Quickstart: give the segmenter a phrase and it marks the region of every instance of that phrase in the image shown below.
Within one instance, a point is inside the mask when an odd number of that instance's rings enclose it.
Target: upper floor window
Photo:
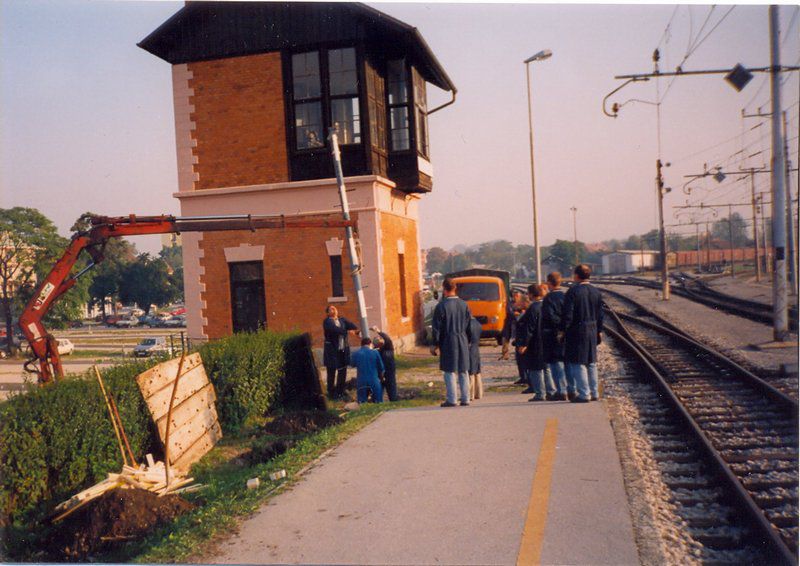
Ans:
[[[414,94],[414,112],[415,116],[417,151],[425,157],[429,157],[429,145],[427,115],[426,87],[424,78],[415,70],[413,74]]]
[[[361,129],[357,65],[355,48],[346,48],[307,52],[292,55],[292,84],[296,146],[298,150],[311,149],[325,146],[329,125],[338,133],[340,145],[361,143]]]
[[[407,75],[404,59],[389,61],[387,65],[387,84],[391,146],[392,151],[410,150],[410,132]]]

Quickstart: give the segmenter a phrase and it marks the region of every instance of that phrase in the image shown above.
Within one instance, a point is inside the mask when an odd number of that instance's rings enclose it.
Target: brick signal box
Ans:
[[[429,157],[427,83],[454,94],[457,90],[416,29],[364,5],[344,3],[195,2],[186,5],[138,45],[172,65],[178,169],[178,197],[182,216],[233,214],[274,215],[342,215],[327,138],[332,128],[338,133],[352,217],[358,221],[357,234],[369,321],[395,336],[400,347],[409,344],[423,329],[420,295],[421,280],[418,237],[418,208],[421,195],[432,189],[433,173]],[[261,327],[310,331],[320,347],[325,306],[335,304],[350,320],[358,319],[343,229],[306,229],[238,231],[182,235],[188,332],[192,339],[212,339]]]

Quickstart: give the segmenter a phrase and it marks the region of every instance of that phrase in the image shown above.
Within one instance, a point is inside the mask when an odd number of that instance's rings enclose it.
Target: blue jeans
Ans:
[[[562,361],[558,361],[547,364],[557,391],[557,394],[562,395],[569,392],[573,392],[574,394],[575,388],[574,381],[566,374],[564,364]]]
[[[590,397],[599,398],[598,385],[598,376],[596,363],[585,364],[567,363],[567,372],[572,375],[572,379],[574,380],[578,396],[583,399],[589,399]]]
[[[556,392],[556,388],[550,374],[547,370],[528,370],[528,380],[533,390],[536,397],[543,398]]]
[[[446,402],[454,404],[456,403],[456,372],[444,372],[444,378],[446,390]],[[470,383],[468,373],[458,373],[458,385],[460,401],[468,403],[469,401],[469,387]]]
[[[378,378],[373,378],[364,380],[360,379],[357,380],[357,400],[359,404],[366,403],[368,399],[368,392],[372,390],[373,400],[374,403],[381,403],[383,400],[383,389]]]

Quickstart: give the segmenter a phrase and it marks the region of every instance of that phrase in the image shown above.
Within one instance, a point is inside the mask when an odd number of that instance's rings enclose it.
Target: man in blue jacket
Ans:
[[[577,395],[572,401],[583,403],[599,399],[598,378],[596,366],[597,358],[596,350],[603,327],[602,297],[600,291],[589,283],[591,269],[586,264],[580,264],[574,270],[574,284],[566,294],[563,313],[562,329],[565,333],[565,359],[567,372],[571,373],[576,385]]]
[[[560,336],[565,294],[561,287],[561,273],[553,272],[547,275],[547,283],[549,290],[543,301],[542,308],[542,336],[544,347],[545,359],[556,387],[555,399],[564,400],[575,398],[575,386],[571,376],[565,375],[564,356],[564,344]]]
[[[357,368],[357,399],[358,403],[366,403],[370,392],[372,393],[372,402],[377,403],[381,403],[383,399],[383,390],[381,385],[380,378],[384,371],[384,367],[380,353],[376,350],[372,349],[372,340],[368,337],[363,337],[361,343],[361,348],[354,352],[351,357],[350,366]]]
[[[444,297],[437,305],[433,314],[432,327],[434,344],[431,348],[432,355],[440,355],[440,369],[443,373],[446,389],[446,400],[440,405],[444,407],[451,407],[456,406],[456,374],[458,378],[459,398],[461,406],[469,405],[469,355],[470,323],[471,315],[466,302],[459,298],[456,293],[456,285],[450,278],[446,278],[443,283],[443,291]]]

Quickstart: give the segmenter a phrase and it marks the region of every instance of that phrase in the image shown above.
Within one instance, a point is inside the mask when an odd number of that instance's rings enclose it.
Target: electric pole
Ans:
[[[785,166],[786,203],[787,247],[787,253],[789,257],[788,269],[789,273],[790,293],[796,296],[797,290],[796,235],[793,219],[794,215],[791,194],[790,170],[791,164],[788,158],[787,113],[783,110],[782,117],[782,129],[784,145],[783,144],[786,165]]]
[[[656,185],[658,204],[659,236],[661,263],[662,291],[662,297],[666,302],[670,297],[670,288],[668,276],[666,238],[664,226],[663,199],[665,192],[669,192],[669,189],[665,189],[662,172],[662,167],[669,167],[669,163],[663,164],[658,158],[656,163],[657,169]]]
[[[755,186],[754,181],[754,171],[751,167],[750,171],[751,193],[752,224],[753,236],[755,254],[755,263],[756,281],[760,283],[761,277],[761,266],[757,223]]]
[[[771,177],[772,191],[772,227],[774,254],[773,299],[773,337],[775,341],[782,342],[788,338],[788,310],[786,248],[786,222],[782,221],[786,211],[786,197],[784,184],[785,172],[784,157],[780,119],[781,115],[781,97],[779,76],[780,66],[780,52],[778,10],[777,5],[769,5],[770,56],[770,72],[772,139]]]

